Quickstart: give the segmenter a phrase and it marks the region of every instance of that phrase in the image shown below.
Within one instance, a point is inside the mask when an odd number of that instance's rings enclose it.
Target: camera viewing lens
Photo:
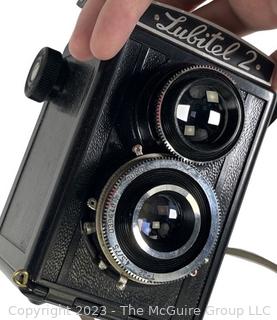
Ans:
[[[238,117],[236,108],[234,108],[232,103],[233,95],[229,88],[218,81],[210,80],[208,85],[206,80],[202,79],[194,82],[183,92],[176,106],[176,119],[177,117],[178,128],[186,141],[192,148],[196,147],[205,149],[218,148],[221,144],[230,140],[236,128]]]
[[[177,280],[183,278],[200,267],[210,255],[215,245],[219,231],[219,208],[215,193],[211,187],[197,170],[180,160],[173,158],[166,158],[158,154],[140,157],[129,162],[119,169],[110,179],[105,186],[98,202],[96,217],[96,225],[98,241],[105,256],[114,269],[128,278],[141,283],[156,284]]]
[[[185,70],[173,80],[167,84],[160,96],[156,112],[157,124],[156,122],[158,132],[162,140],[172,152],[186,158],[197,161],[208,161],[219,158],[224,155],[233,148],[239,137],[243,126],[243,115],[242,102],[239,94],[237,90],[229,79],[218,71],[203,68],[204,69]]]

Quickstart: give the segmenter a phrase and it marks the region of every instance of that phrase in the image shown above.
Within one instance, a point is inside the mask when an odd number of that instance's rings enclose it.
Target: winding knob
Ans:
[[[66,63],[61,53],[55,50],[46,47],[41,50],[38,54],[33,63],[27,78],[25,86],[25,95],[29,98],[33,100],[38,102],[42,102],[48,99],[53,92],[60,89],[60,81],[65,72],[66,68]]]

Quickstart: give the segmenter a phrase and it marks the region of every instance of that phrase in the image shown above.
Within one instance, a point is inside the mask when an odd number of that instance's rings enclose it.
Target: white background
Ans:
[[[6,1],[2,0],[0,12],[0,33],[1,37],[0,54],[0,81],[1,105],[0,128],[0,210],[3,208],[40,110],[41,106],[25,98],[23,92],[25,79],[34,57],[42,47],[49,46],[58,50],[62,51],[69,38],[79,11],[73,1],[63,0],[50,0]],[[276,240],[277,214],[276,209],[277,187],[276,151],[277,123],[269,129],[254,171],[231,241],[230,245],[250,250],[262,255],[277,262]],[[232,257],[226,257],[224,262],[210,302],[211,308],[230,308],[233,313],[235,308],[243,308],[245,314],[238,317],[240,319],[247,319],[260,320],[264,319],[273,320],[277,319],[277,279],[276,274],[258,266],[247,263]],[[0,309],[1,319],[9,320],[26,319],[26,315],[14,315],[16,308],[32,308],[38,313],[27,318],[41,320],[55,318],[55,314],[49,314],[51,310],[45,310],[45,306],[39,308],[29,303],[0,271]],[[277,31],[258,33],[247,39],[268,54],[277,49]],[[265,306],[269,306],[271,315],[249,315],[249,305],[254,313],[256,306],[260,312]],[[237,316],[209,315],[205,319],[238,319]],[[59,315],[58,319],[78,319],[77,315]]]

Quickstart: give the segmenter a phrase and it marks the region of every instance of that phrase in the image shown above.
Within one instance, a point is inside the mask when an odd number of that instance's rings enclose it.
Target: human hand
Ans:
[[[152,2],[151,0],[88,0],[81,13],[69,44],[69,50],[74,57],[80,60],[90,60],[93,56],[102,60],[107,60],[115,56],[125,43],[135,27],[137,22]],[[277,28],[277,0],[213,0],[212,2],[194,11],[195,14],[205,18],[241,36],[257,31],[273,29]],[[205,0],[161,0],[161,2],[167,3],[182,9],[190,11],[194,10],[199,5],[205,2]],[[277,72],[276,70],[273,82],[274,89],[277,90]],[[272,55],[272,57],[277,64],[277,50]]]

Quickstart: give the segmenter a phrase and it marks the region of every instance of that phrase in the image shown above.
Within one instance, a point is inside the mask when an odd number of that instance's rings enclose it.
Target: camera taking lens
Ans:
[[[215,244],[219,230],[219,212],[218,203],[214,191],[197,170],[179,160],[172,158],[167,158],[161,155],[151,155],[138,158],[128,163],[118,170],[106,184],[98,203],[96,218],[97,235],[101,247],[108,261],[118,272],[135,281],[151,284],[157,284],[181,279],[199,268],[210,255]]]

